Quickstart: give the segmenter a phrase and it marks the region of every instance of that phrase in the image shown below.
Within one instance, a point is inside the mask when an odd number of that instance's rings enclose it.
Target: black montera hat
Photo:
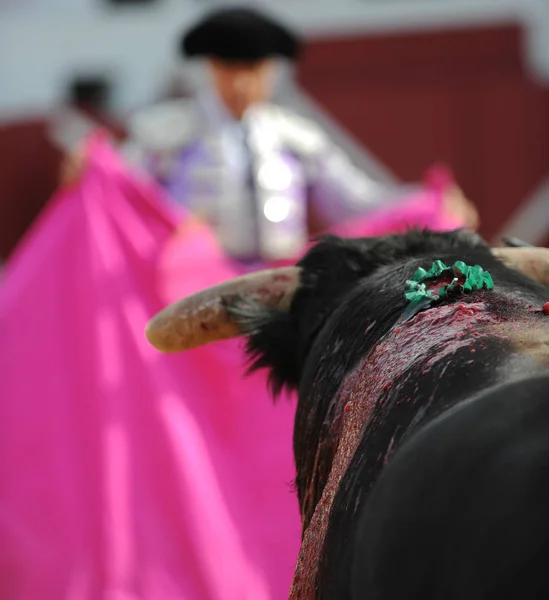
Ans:
[[[247,8],[228,8],[210,13],[207,17],[192,28],[184,35],[181,41],[181,52],[188,57],[210,56],[229,61],[256,61],[275,56],[281,56],[293,60],[297,58],[300,48],[300,42],[297,36],[286,28],[269,17],[253,9]]]

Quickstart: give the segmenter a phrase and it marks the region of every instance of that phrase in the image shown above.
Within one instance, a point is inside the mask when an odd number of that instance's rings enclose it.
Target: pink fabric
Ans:
[[[385,235],[389,233],[401,233],[410,227],[425,227],[435,231],[452,230],[464,226],[459,220],[444,213],[443,208],[443,194],[448,191],[454,183],[450,172],[443,167],[433,166],[426,173],[424,186],[410,191],[396,207],[390,205],[378,208],[359,218],[331,228],[330,232],[346,237],[377,236]]]
[[[174,298],[236,274],[226,263],[209,232],[194,221],[177,230],[175,218],[164,210],[162,194],[152,183],[133,181],[107,146],[96,140],[92,145],[92,165],[79,188],[65,191],[52,200],[7,267],[0,297],[0,398],[0,599],[5,600],[232,600],[286,599],[301,535],[297,501],[290,484],[294,476],[291,441],[294,406],[288,399],[274,406],[266,390],[264,373],[243,378],[243,355],[236,342],[224,342],[180,355],[163,356],[147,344],[143,332],[147,319]],[[186,261],[173,248],[177,237],[185,247]]]
[[[301,535],[297,500],[290,487],[294,474],[291,443],[294,406],[292,398],[274,406],[266,391],[264,373],[244,378],[243,354],[238,342],[228,341],[179,355],[163,356],[148,345],[142,332],[149,317],[174,299],[240,273],[224,258],[210,232],[190,216],[178,221],[156,184],[129,176],[111,148],[98,138],[90,143],[91,166],[79,187],[60,192],[45,209],[6,268],[0,296],[0,594],[1,600],[279,600],[287,596]],[[383,211],[346,227],[357,236],[401,226],[404,212],[392,216]],[[429,193],[407,208],[413,224],[430,224],[439,209],[437,193]]]

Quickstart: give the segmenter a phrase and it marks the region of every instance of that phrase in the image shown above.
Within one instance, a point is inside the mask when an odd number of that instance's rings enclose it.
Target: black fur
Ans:
[[[404,444],[381,475],[356,523],[353,597],[374,600],[390,598],[463,600],[487,600],[548,598],[549,522],[547,511],[549,500],[549,379],[545,376],[500,387],[444,413],[425,427]]]
[[[301,363],[296,345],[289,344],[290,340],[294,339],[298,328],[296,317],[288,313],[275,310],[264,306],[253,301],[241,298],[226,298],[222,301],[233,319],[239,323],[241,331],[246,335],[250,336],[247,345],[247,352],[250,362],[248,373],[263,368],[270,368],[268,383],[275,400],[279,396],[285,386],[291,388],[299,380]],[[255,343],[258,335],[263,339],[269,339],[268,345],[260,349]],[[276,369],[271,368],[276,364]]]
[[[313,247],[297,265],[303,268],[301,287],[295,297],[290,313],[267,309],[263,306],[242,300],[232,299],[230,310],[244,332],[249,335],[247,346],[248,354],[252,362],[250,370],[269,367],[273,389],[278,395],[284,387],[297,389],[310,346],[327,319],[338,305],[343,297],[377,269],[408,259],[458,251],[470,253],[475,249],[478,257],[484,258],[488,256],[493,260],[488,247],[476,234],[459,229],[451,236],[416,229],[412,229],[405,236],[399,235],[372,238],[346,239],[331,235],[323,236],[317,239],[318,244]]]
[[[295,296],[288,314],[232,299],[229,309],[248,335],[248,351],[252,369],[269,367],[273,392],[278,393],[285,387],[300,391],[294,433],[294,450],[297,472],[296,482],[304,529],[308,526],[326,483],[337,447],[342,407],[338,403],[338,393],[345,379],[396,322],[405,307],[404,285],[419,265],[428,268],[432,260],[441,259],[448,265],[460,259],[469,264],[480,264],[491,273],[496,284],[495,292],[478,292],[448,302],[472,302],[481,298],[489,304],[494,317],[511,317],[524,314],[530,304],[542,304],[549,296],[549,290],[505,266],[492,255],[487,245],[477,235],[464,231],[445,233],[413,230],[404,235],[349,240],[331,236],[323,238],[298,264],[302,267],[302,284]],[[385,395],[370,422],[365,423],[360,446],[338,490],[332,511],[317,582],[319,598],[351,598],[352,565],[355,558],[353,541],[359,526],[359,517],[367,509],[369,497],[387,461],[399,453],[399,448],[445,411],[492,387],[543,371],[543,367],[516,356],[516,351],[505,341],[493,339],[478,347],[474,366],[467,368],[463,351],[456,352],[450,367],[443,377],[440,365],[423,375],[421,361]],[[372,577],[367,584],[355,574],[355,580],[364,582],[355,585],[355,597],[360,589],[381,600],[394,598],[385,588],[375,589]],[[423,591],[424,596],[406,595],[402,587],[404,598],[445,598]],[[415,398],[408,406],[401,405],[402,397]]]

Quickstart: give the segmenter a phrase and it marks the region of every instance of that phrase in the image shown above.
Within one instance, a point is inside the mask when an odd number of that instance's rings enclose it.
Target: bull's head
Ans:
[[[153,317],[147,325],[146,334],[149,341],[155,348],[166,353],[180,352],[221,340],[241,336],[250,332],[247,326],[243,331],[236,312],[230,310],[231,298],[238,298],[261,304],[267,308],[285,311],[289,310],[293,298],[301,283],[302,264],[294,267],[286,267],[256,272],[227,281],[182,299],[172,304]],[[506,265],[545,285],[549,285],[549,249],[533,247],[506,247],[504,248],[492,248],[492,254],[503,261]],[[370,238],[364,243],[373,247],[381,238]]]
[[[408,234],[375,238],[347,239],[328,237],[312,248],[296,266],[257,272],[228,281],[183,299],[165,308],[148,323],[146,334],[151,344],[161,351],[170,353],[186,350],[220,340],[240,336],[248,337],[248,354],[254,360],[252,368],[269,367],[271,384],[276,394],[283,386],[300,389],[294,438],[294,449],[297,471],[297,489],[305,528],[308,523],[325,484],[333,458],[333,448],[330,440],[333,414],[330,403],[345,373],[349,372],[362,351],[353,346],[349,333],[359,322],[364,333],[364,313],[370,312],[372,324],[377,320],[374,338],[380,333],[380,322],[389,328],[405,305],[403,292],[405,280],[427,259],[453,257],[467,262],[474,261],[493,272],[497,286],[502,279],[519,277],[525,287],[536,286],[535,282],[522,277],[506,268],[511,267],[539,282],[549,285],[549,249],[531,248],[490,248],[475,234],[465,231],[439,233],[411,230]],[[344,338],[344,345],[338,346],[340,336]],[[315,391],[316,381],[323,392]],[[364,337],[356,336],[358,345]],[[387,316],[379,318],[386,309]]]

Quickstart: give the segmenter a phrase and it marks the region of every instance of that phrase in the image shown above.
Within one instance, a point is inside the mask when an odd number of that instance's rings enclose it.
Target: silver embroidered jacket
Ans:
[[[138,112],[129,122],[130,139],[125,148],[125,154],[133,163],[145,168],[161,182],[173,199],[206,219],[213,228],[224,249],[234,258],[272,260],[296,257],[305,246],[307,239],[307,204],[312,201],[315,211],[327,222],[333,223],[348,219],[394,196],[387,186],[376,182],[352,164],[344,152],[334,145],[318,125],[272,103],[251,108],[240,123],[229,118],[213,95],[187,100],[166,102]]]

